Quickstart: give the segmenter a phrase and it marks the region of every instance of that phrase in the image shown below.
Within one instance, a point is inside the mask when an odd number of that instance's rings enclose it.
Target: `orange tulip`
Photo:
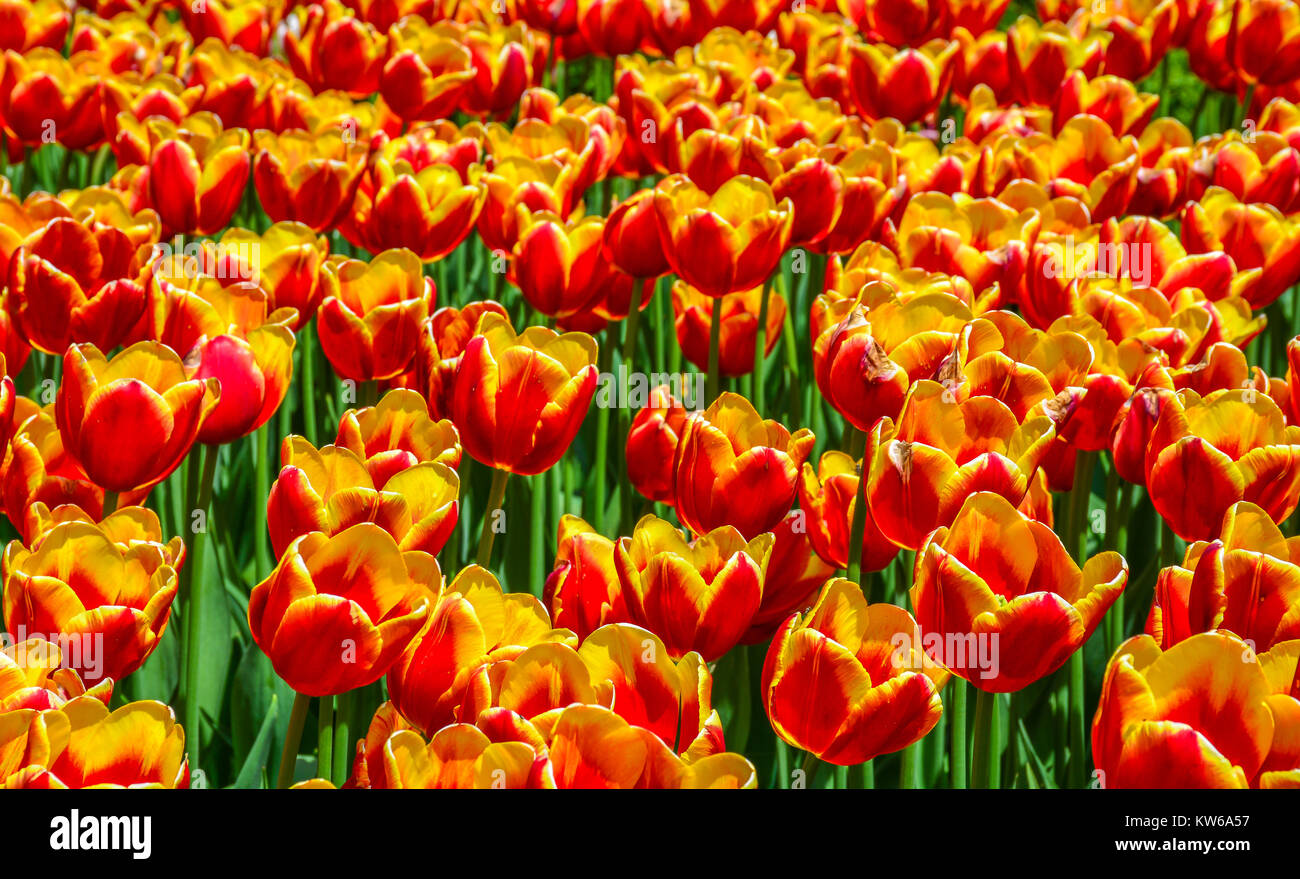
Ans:
[[[570,630],[553,628],[545,608],[534,596],[522,593],[504,593],[495,577],[485,569],[472,564],[458,573],[432,611],[430,623],[402,654],[387,677],[387,688],[394,705],[408,723],[428,734],[454,722],[473,722],[479,718],[463,707],[491,701],[487,676],[479,673],[486,663],[516,658],[532,645],[554,642],[576,644],[576,637]]]
[[[574,170],[555,159],[535,160],[523,157],[510,157],[499,162],[482,178],[487,197],[478,219],[477,231],[489,250],[510,254],[518,242],[520,218],[546,211],[559,217],[569,217],[574,199]]]
[[[487,191],[481,182],[482,168],[471,164],[463,174],[450,165],[435,163],[423,165],[417,170],[404,157],[393,160],[381,153],[372,158],[369,171],[356,192],[350,213],[340,229],[352,243],[373,251],[395,248],[410,249],[425,263],[441,259],[462,243],[473,228],[483,206]]]
[[[308,83],[317,92],[335,89],[343,91],[355,98],[364,98],[378,91],[387,48],[387,40],[374,26],[353,15],[337,0],[326,0],[325,4],[308,6],[300,19],[300,30],[286,28],[284,48],[288,63],[296,75]]]
[[[566,223],[557,215],[547,212],[526,216],[521,208],[517,226],[518,236],[508,278],[519,287],[526,302],[535,309],[550,317],[567,318],[585,310],[600,293],[603,263],[602,246],[604,227],[604,218],[591,216]]]
[[[317,233],[340,224],[351,205],[363,172],[368,151],[366,145],[344,131],[312,133],[294,130],[279,134],[259,129],[254,135],[256,158],[253,164],[253,179],[261,205],[273,222],[290,221],[301,222]]]
[[[815,379],[822,394],[851,425],[862,431],[870,431],[883,418],[892,418],[898,415],[908,390],[909,374],[890,358],[874,334],[863,300],[859,298],[844,314],[837,326],[819,335],[814,347],[814,366]]]
[[[1268,701],[1269,683],[1248,645],[1229,631],[1197,634],[1164,651],[1149,634],[1125,640],[1110,659],[1092,729],[1092,753],[1104,787],[1111,788],[1245,788],[1257,774],[1273,742],[1275,723]]]
[[[184,748],[184,733],[170,707],[155,701],[134,701],[112,711],[98,699],[88,695],[72,700],[55,711],[18,710],[0,716],[0,783],[9,788],[126,788],[180,789],[189,788],[189,771]]]
[[[247,617],[255,642],[268,655],[277,674],[299,693],[316,696],[336,695],[366,685],[382,677],[426,624],[430,608],[442,591],[442,575],[433,556],[419,551],[402,552],[391,535],[372,523],[361,523],[330,537],[316,532],[297,539],[290,545],[272,573],[252,590]]]
[[[412,387],[420,392],[428,404],[430,416],[437,419],[445,418],[450,409],[451,390],[461,356],[474,333],[481,315],[486,312],[493,312],[504,318],[509,318],[503,306],[494,300],[469,302],[463,309],[447,306],[439,309],[422,324],[413,373]]]
[[[0,34],[0,51],[26,52],[39,46],[61,52],[67,41],[67,35],[71,20],[68,9],[56,0],[3,0],[0,4]]]
[[[267,309],[272,313],[292,308],[297,314],[290,327],[295,333],[301,330],[315,315],[325,291],[321,270],[330,254],[326,238],[315,234],[308,225],[296,222],[276,222],[260,235],[249,230],[233,228],[225,233],[215,247],[215,264],[225,268],[224,278],[247,278],[263,289],[269,298]]]
[[[612,710],[628,723],[656,734],[664,745],[690,762],[724,751],[725,745],[719,715],[711,706],[712,679],[708,668],[697,653],[689,653],[676,662],[671,659],[663,641],[650,631],[627,623],[602,626],[585,638],[577,651],[593,682],[612,691]]]
[[[63,359],[63,377],[56,399],[57,424],[64,448],[79,461],[92,482],[112,492],[130,492],[149,487],[166,478],[180,463],[198,437],[200,429],[221,398],[218,380],[189,378],[182,360],[170,349],[155,342],[139,342],[108,360],[93,344],[71,345]]]
[[[70,701],[82,696],[89,696],[107,705],[112,695],[113,681],[107,677],[89,689],[76,671],[63,665],[63,653],[58,644],[41,638],[31,638],[0,649],[0,715],[23,709],[42,711],[61,708]]]
[[[954,61],[959,50],[959,43],[936,39],[917,48],[892,49],[887,45],[852,45],[849,75],[854,100],[860,113],[872,119],[893,118],[905,123],[917,122],[937,111],[940,102],[948,91],[955,71]]]
[[[653,190],[640,190],[612,209],[604,227],[603,238],[604,256],[625,273],[637,278],[656,278],[670,271],[658,219]]]
[[[118,680],[139,668],[157,646],[165,630],[177,588],[177,577],[170,551],[153,541],[116,542],[113,526],[101,527],[85,521],[71,520],[55,526],[36,540],[30,550],[17,540],[10,543],[4,553],[4,614],[8,630],[67,638],[77,649],[70,650],[67,661],[91,685],[105,678]]]
[[[740,532],[729,526],[718,527],[689,544],[682,533],[666,522],[649,514],[638,523],[631,537],[620,538],[615,547],[615,562],[632,620],[665,637],[669,652],[675,659],[695,650],[711,663],[740,642],[761,604],[763,587],[774,537],[766,533],[747,542]]]
[[[951,524],[968,497],[978,492],[994,492],[1016,507],[1025,499],[1032,478],[1056,434],[1052,419],[1040,414],[1021,420],[1004,404],[989,396],[973,396],[959,401],[939,383],[926,380],[914,386],[892,431],[883,424],[872,431],[869,444],[870,472],[866,490],[873,521],[890,541],[911,549],[919,549],[933,529]]]
[[[573,630],[581,640],[606,623],[627,622],[628,613],[614,561],[614,542],[596,532],[587,522],[577,516],[567,515],[560,520],[558,528],[556,562],[543,588],[543,603],[549,607],[556,625]]]
[[[79,59],[75,62],[63,57],[60,48],[37,47],[23,53],[10,49],[4,52],[4,64],[0,68],[0,117],[19,142],[32,147],[53,141],[71,150],[84,150],[100,142],[103,137],[98,81]]]
[[[456,430],[449,420],[435,421],[429,416],[427,406],[418,394],[404,389],[389,391],[375,406],[348,410],[341,417],[335,445],[350,450],[363,460],[376,488],[383,489],[390,477],[422,462],[434,462],[454,469],[460,465],[461,450]]]
[[[769,647],[762,675],[761,694],[772,727],[783,740],[835,765],[854,765],[904,748],[929,734],[943,713],[939,692],[949,675],[922,651],[921,629],[906,611],[889,604],[868,605],[858,585],[839,577],[829,582],[808,614],[795,614],[780,629]],[[819,706],[817,711],[807,711],[809,703]]]
[[[433,308],[437,293],[432,280],[423,276],[419,256],[407,250],[389,250],[375,256],[369,263],[348,259],[333,260],[326,264],[323,275],[325,294],[319,309],[318,328],[322,350],[340,377],[359,381],[385,380],[405,372],[414,358],[420,325]]]
[[[377,456],[368,461],[347,447],[330,445],[318,450],[301,437],[286,437],[281,448],[282,468],[268,495],[267,518],[272,548],[280,559],[295,538],[317,531],[331,537],[365,521],[376,524],[397,541],[402,551],[419,551],[434,555],[441,551],[458,519],[460,482],[454,470],[441,462],[427,461],[402,468],[394,474],[389,469],[408,462],[404,454]],[[364,448],[364,440],[345,424],[342,439]],[[372,461],[383,484],[377,487],[367,467]]]
[[[18,398],[15,419],[16,429],[11,441],[10,452],[0,469],[0,490],[3,494],[5,512],[23,540],[32,540],[35,535],[29,532],[28,514],[38,503],[56,507],[64,504],[73,504],[102,519],[104,491],[90,480],[81,466],[65,449],[52,410],[38,409],[24,398]],[[141,502],[146,490],[122,494],[121,503],[128,505]]]
[[[707,296],[715,297],[760,286],[770,277],[790,239],[794,209],[789,199],[778,202],[768,184],[746,175],[732,177],[710,196],[682,175],[675,175],[660,182],[655,192],[655,204],[660,220],[665,253],[675,274]]]
[[[1127,582],[1128,564],[1115,552],[1104,552],[1090,558],[1081,571],[1050,527],[1021,515],[1003,496],[981,491],[968,497],[950,527],[937,528],[918,551],[911,600],[926,640],[926,652],[952,672],[985,692],[1015,692],[1055,671],[1086,642]]]
[[[830,451],[823,453],[815,472],[810,462],[803,463],[799,487],[800,507],[807,518],[811,543],[820,558],[836,568],[847,568],[850,556],[851,532],[855,506],[863,498],[860,474],[861,463],[843,452]],[[887,538],[876,525],[868,507],[859,560],[863,571],[882,571],[898,554],[899,546]]]
[[[160,116],[138,124],[145,130],[150,149],[147,164],[122,168],[109,185],[132,194],[135,204],[154,208],[162,220],[165,238],[178,234],[211,235],[226,226],[240,203],[250,174],[249,132],[241,128],[223,128],[221,122],[211,113],[201,112],[188,117],[181,127]]]
[[[673,464],[677,514],[692,531],[702,535],[724,525],[732,525],[749,540],[774,527],[788,512],[795,498],[798,473],[816,439],[806,427],[792,434],[776,421],[763,419],[746,398],[729,392],[720,396],[704,413],[688,418]]]
[[[120,344],[145,310],[146,294],[135,278],[140,268],[133,244],[124,232],[108,225],[91,228],[69,217],[55,218],[20,244],[9,262],[7,309],[15,329],[28,344],[48,354],[62,354],[71,343],[88,342],[108,350]]]
[[[494,313],[484,313],[473,338],[467,343],[454,379],[449,415],[459,430],[465,451],[483,464],[512,473],[534,475],[552,467],[570,446],[586,415],[598,383],[596,341],[584,333],[557,334],[543,327],[531,327],[517,335],[506,319]]]
[[[1292,464],[1300,453],[1300,428],[1286,425],[1283,413],[1271,397],[1251,389],[1215,390],[1204,398],[1189,388],[1169,397],[1155,422],[1146,451],[1146,482],[1154,507],[1176,533],[1188,541],[1213,538],[1228,508],[1242,499],[1259,505],[1278,523],[1290,515],[1300,501],[1300,471]]]
[[[647,405],[637,412],[630,427],[625,449],[629,481],[636,490],[649,500],[675,505],[674,460],[680,437],[684,432],[688,412],[680,401],[673,396],[669,386],[661,385],[651,391]]]
[[[1279,643],[1300,638],[1300,615],[1293,611],[1300,599],[1300,540],[1293,549],[1265,510],[1250,502],[1239,502],[1228,509],[1216,538],[1207,543],[1199,541],[1189,545],[1182,563],[1160,570],[1145,630],[1164,651],[1200,632],[1224,629],[1242,637],[1261,655]]]
[[[1231,18],[1225,45],[1226,58],[1244,82],[1271,85],[1291,84],[1300,76],[1300,12],[1295,5],[1284,0],[1232,0],[1231,5]]]

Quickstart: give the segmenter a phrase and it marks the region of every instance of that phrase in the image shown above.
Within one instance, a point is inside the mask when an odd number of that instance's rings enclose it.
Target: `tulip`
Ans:
[[[0,491],[4,499],[4,508],[11,522],[24,540],[31,540],[35,535],[28,533],[28,514],[38,503],[54,507],[71,503],[101,519],[105,492],[91,481],[81,466],[65,449],[52,411],[37,409],[33,406],[23,406],[14,419],[16,427],[10,446],[10,452],[0,468]],[[147,492],[125,493],[120,500],[126,505],[138,503]]]
[[[1243,80],[1253,84],[1277,85],[1290,84],[1300,77],[1300,10],[1283,0],[1235,0],[1231,4],[1231,20],[1226,39],[1225,55],[1228,61]]]
[[[372,523],[361,523],[330,537],[316,532],[297,539],[288,547],[272,574],[252,589],[247,617],[255,642],[269,656],[276,673],[298,692],[310,696],[336,695],[371,683],[383,676],[421,630],[442,589],[442,577],[435,559],[427,553],[401,550],[391,535]]]
[[[729,526],[718,527],[689,544],[680,531],[650,514],[639,521],[632,536],[619,539],[615,548],[615,562],[632,621],[666,637],[669,653],[676,659],[693,650],[712,663],[739,642],[760,607],[773,538],[770,534],[761,535],[747,542],[740,532]]]
[[[671,271],[660,229],[653,190],[640,190],[614,208],[605,222],[603,236],[604,256],[625,273],[636,278],[656,278]]]
[[[1060,86],[1070,71],[1081,70],[1090,78],[1099,73],[1108,41],[1107,35],[1083,21],[1076,27],[1059,22],[1039,23],[1029,16],[1021,16],[1007,31],[1008,59],[1013,89],[1021,103],[1050,106]]]
[[[710,196],[683,176],[675,175],[659,183],[654,196],[667,258],[675,274],[707,296],[716,297],[761,286],[774,271],[790,239],[794,211],[789,199],[777,202],[768,184],[746,175],[732,177]]]
[[[573,630],[582,641],[595,630],[609,623],[620,623],[628,621],[628,613],[614,561],[614,541],[597,533],[584,519],[568,514],[560,520],[558,528],[556,562],[543,588],[543,603],[550,608],[554,624]]]
[[[719,397],[704,413],[688,419],[674,461],[674,478],[677,512],[682,522],[698,535],[731,524],[748,539],[753,539],[778,524],[793,504],[799,470],[816,440],[807,428],[792,433],[775,421],[762,419],[748,399],[729,392]]]
[[[254,146],[257,152],[253,167],[253,179],[261,205],[273,222],[290,221],[301,222],[315,232],[323,232],[339,224],[350,207],[363,173],[368,150],[356,137],[348,137],[346,132],[329,132],[310,134],[296,130],[277,134],[263,129],[254,133]]]
[[[868,310],[859,299],[833,330],[828,330],[815,342],[814,363],[815,379],[822,394],[849,423],[860,431],[870,431],[880,419],[897,417],[908,390],[908,373],[892,360],[877,340],[867,318]]]
[[[726,750],[719,715],[711,706],[712,677],[698,653],[688,653],[676,662],[671,659],[663,641],[650,631],[627,623],[601,626],[583,640],[577,652],[593,681],[612,688],[612,710],[628,723],[655,733],[663,744],[692,762]]]
[[[1225,629],[1243,638],[1261,654],[1284,642],[1300,638],[1300,616],[1293,611],[1300,599],[1300,546],[1294,551],[1266,511],[1254,504],[1242,501],[1229,508],[1215,540],[1191,543],[1181,564],[1161,569],[1145,630],[1164,651],[1200,632]]]
[[[556,160],[534,160],[522,157],[510,157],[499,162],[482,178],[487,198],[478,219],[477,230],[485,245],[492,251],[509,255],[519,241],[520,217],[547,211],[559,217],[567,217],[572,209],[574,176],[571,168]]]
[[[531,327],[517,335],[504,317],[486,312],[480,319],[475,335],[466,345],[452,388],[450,417],[459,430],[465,451],[477,461],[502,471],[524,475],[537,475],[555,464],[571,444],[586,415],[598,382],[596,341],[584,333],[557,334],[543,327]]]
[[[124,788],[183,789],[189,787],[189,771],[184,749],[184,733],[170,707],[155,701],[134,701],[112,711],[99,699],[86,694],[53,711],[15,711],[0,717],[0,755],[12,754],[17,760],[0,759],[0,783],[9,788]],[[10,765],[17,771],[4,775]]]
[[[874,119],[893,118],[905,123],[917,122],[937,111],[940,102],[948,91],[954,72],[954,59],[959,49],[958,43],[941,40],[934,40],[915,49],[890,50],[890,46],[868,44],[851,46],[850,81],[854,100],[863,115]]]
[[[1087,641],[1128,580],[1127,562],[1115,552],[1104,552],[1090,558],[1081,571],[1050,527],[1021,515],[1003,496],[981,491],[966,499],[950,527],[937,528],[918,551],[911,597],[931,657],[979,689],[989,693],[1015,692],[1054,672]]]
[[[460,481],[454,470],[441,462],[427,461],[410,465],[402,448],[393,449],[400,454],[380,456],[364,462],[359,453],[341,446],[326,446],[318,451],[301,437],[286,437],[281,448],[282,468],[268,495],[267,518],[272,548],[279,559],[295,538],[317,531],[332,536],[364,522],[375,523],[397,541],[402,551],[419,551],[434,555],[441,551],[455,526],[459,511]],[[357,438],[358,428],[343,426],[344,440],[356,443],[364,452],[364,440]],[[377,488],[367,468],[371,461],[383,484]]]
[[[212,113],[201,113],[188,117],[181,128],[162,117],[151,118],[140,124],[146,129],[150,150],[147,164],[123,168],[109,185],[132,194],[138,204],[155,209],[163,223],[164,235],[187,234],[210,235],[226,226],[240,203],[250,174],[249,133],[241,128],[224,128]]]
[[[1300,472],[1291,464],[1300,453],[1300,428],[1286,425],[1283,413],[1271,397],[1249,389],[1218,390],[1203,398],[1190,388],[1168,398],[1153,426],[1146,453],[1146,483],[1156,510],[1179,536],[1187,540],[1211,539],[1216,533],[1227,509],[1242,499],[1261,506],[1277,523],[1287,518],[1300,502]]]
[[[109,226],[92,229],[72,218],[60,217],[52,220],[17,247],[9,264],[7,309],[17,333],[30,345],[48,354],[62,354],[70,344],[88,342],[108,350],[122,343],[132,325],[144,314],[146,303],[145,291],[135,279],[140,267],[133,245],[125,233]]]
[[[355,98],[364,98],[379,90],[380,73],[383,68],[387,49],[387,40],[374,26],[350,14],[338,0],[326,0],[325,4],[309,6],[301,19],[300,31],[287,29],[285,35],[285,54],[294,74],[305,81],[317,92],[335,89],[343,91]]]
[[[202,443],[219,446],[255,431],[275,413],[288,391],[295,340],[291,327],[298,319],[295,310],[287,308],[270,313],[266,292],[248,283],[237,283],[224,288],[215,278],[201,275],[191,279],[166,276],[183,269],[177,257],[168,262],[155,263],[152,269],[153,310],[147,319],[151,335],[176,352],[183,352],[187,378],[200,380],[217,379],[221,398],[204,420],[196,439]]]
[[[578,0],[577,27],[584,41],[597,55],[613,58],[632,53],[644,42],[650,27],[650,10],[643,0]]]
[[[41,638],[30,638],[0,649],[0,714],[26,709],[41,711],[61,708],[70,701],[82,696],[89,696],[107,705],[112,695],[113,681],[107,677],[88,690],[79,674],[72,668],[63,667],[63,653],[58,644]]]
[[[502,27],[486,25],[476,22],[457,31],[457,38],[471,55],[473,76],[467,87],[462,109],[469,114],[480,117],[504,115],[518,104],[523,91],[533,82],[535,74],[543,60],[538,54],[542,43],[520,22]]]
[[[10,631],[57,633],[81,647],[70,652],[68,662],[91,685],[107,678],[118,680],[140,667],[157,646],[165,630],[177,588],[177,573],[170,560],[155,544],[141,541],[126,545],[115,543],[104,529],[85,521],[71,521],[55,526],[29,550],[18,541],[11,542],[4,553],[4,616]]]
[[[1300,224],[1292,217],[1287,217],[1269,204],[1242,204],[1226,189],[1211,185],[1198,202],[1189,202],[1183,210],[1181,236],[1188,252],[1199,253],[1223,251],[1230,255],[1237,270],[1261,269],[1262,273],[1249,283],[1241,293],[1254,309],[1261,309],[1272,303],[1289,287],[1300,279]]]
[[[861,462],[842,452],[828,451],[823,454],[815,472],[810,462],[803,462],[799,488],[800,506],[807,519],[809,539],[819,557],[833,567],[847,569],[850,561],[852,525],[856,506],[863,496],[861,481]],[[879,571],[888,566],[898,554],[899,547],[881,532],[868,508],[866,512],[859,563],[863,571]]]
[[[520,289],[527,303],[549,317],[568,318],[586,309],[600,292],[595,283],[601,279],[604,220],[599,217],[588,217],[568,223],[552,213],[540,213],[525,218],[521,210],[510,278]]]
[[[1259,770],[1274,738],[1275,721],[1268,704],[1269,683],[1248,645],[1231,632],[1199,633],[1163,651],[1150,635],[1141,635],[1123,642],[1109,661],[1092,730],[1092,751],[1103,785],[1109,788],[1246,788]]]
[[[356,381],[383,381],[405,372],[414,358],[420,324],[433,309],[436,293],[433,281],[423,276],[418,255],[406,250],[389,250],[377,255],[368,263],[349,259],[327,263],[323,275],[325,294],[319,310],[318,328],[322,350],[339,376]]]
[[[419,734],[409,729],[394,731],[384,743],[380,771],[373,776],[367,771],[367,786],[383,789],[554,789],[554,783],[549,774],[550,764],[534,748],[523,742],[493,742],[479,729],[469,724],[453,724],[438,730],[426,745]]]
[[[71,150],[85,150],[103,139],[98,82],[83,65],[64,58],[59,48],[36,47],[22,54],[11,49],[4,52],[4,64],[0,71],[0,117],[19,142],[31,147],[55,141]]]
[[[0,4],[0,19],[6,23],[0,42],[0,52],[12,50],[17,53],[25,53],[39,46],[61,52],[67,41],[67,34],[71,21],[68,10],[57,0],[35,0],[31,2],[20,2],[16,0],[3,0]]]
[[[791,616],[774,637],[762,670],[761,696],[773,729],[785,741],[835,765],[854,765],[904,748],[924,737],[935,727],[942,713],[939,691],[949,675],[922,651],[921,629],[906,611],[889,604],[868,605],[858,585],[839,577],[827,583],[810,612]],[[807,711],[808,704],[818,705],[818,711]]]
[[[460,571],[432,611],[429,625],[415,638],[394,665],[387,678],[387,688],[395,707],[406,721],[428,734],[451,723],[477,721],[477,715],[462,717],[462,705],[485,701],[481,689],[489,685],[486,676],[477,674],[485,664],[499,660],[516,658],[533,645],[554,642],[576,644],[576,637],[570,630],[554,628],[544,607],[533,595],[503,592],[497,579],[485,569],[473,564]]]
[[[325,290],[321,271],[329,255],[328,243],[324,236],[317,236],[306,224],[295,222],[276,222],[260,235],[248,230],[232,228],[223,235],[215,249],[217,265],[229,264],[231,270],[225,277],[246,278],[254,282],[266,292],[268,299],[267,310],[273,314],[287,308],[296,311],[296,317],[289,327],[297,334],[315,315]]]
[[[445,417],[450,408],[451,389],[454,382],[455,374],[466,345],[473,336],[481,315],[488,311],[508,319],[508,315],[501,303],[491,300],[468,303],[463,309],[447,306],[439,309],[422,324],[415,362],[413,366],[414,380],[412,385],[425,398],[431,417],[440,419]]]
[[[388,392],[374,407],[347,410],[341,418],[335,445],[350,450],[363,460],[376,488],[383,489],[390,477],[422,462],[434,462],[453,469],[460,465],[461,450],[454,425],[445,419],[436,422],[429,416],[427,406],[419,395],[412,391],[399,389]]]
[[[928,380],[914,385],[892,434],[882,426],[872,431],[869,445],[870,473],[866,490],[873,521],[891,542],[917,550],[935,528],[951,525],[967,498],[978,492],[994,492],[1016,507],[1025,499],[1032,478],[1056,434],[1050,417],[1039,414],[1021,421],[1006,405],[988,396],[972,396],[959,402],[939,384]]]
[[[92,482],[111,492],[134,492],[159,483],[176,469],[198,437],[200,429],[216,407],[221,395],[219,382],[214,378],[190,378],[180,358],[171,349],[155,342],[139,342],[108,360],[93,344],[71,345],[63,359],[63,377],[55,401],[58,428],[64,448],[79,462]]]
[[[633,418],[625,447],[628,478],[634,488],[649,500],[674,505],[675,491],[673,462],[680,438],[685,431],[687,412],[682,403],[673,396],[668,385],[661,385],[651,391],[648,403]]]
[[[392,161],[378,154],[371,163],[370,171],[358,189],[349,215],[341,230],[353,243],[372,251],[394,248],[408,248],[426,263],[441,259],[461,244],[472,229],[483,207],[487,191],[480,181],[482,168],[471,164],[464,177],[453,167],[443,164],[426,164],[417,171],[404,159]]]
[[[759,320],[764,292],[761,287],[748,291],[728,294],[720,298],[719,367],[721,376],[734,377],[748,374],[754,370]],[[713,307],[710,298],[681,281],[673,285],[672,293],[677,337],[685,358],[701,370],[708,370]],[[764,357],[770,355],[779,340],[786,315],[786,301],[779,293],[769,292],[766,316]]]

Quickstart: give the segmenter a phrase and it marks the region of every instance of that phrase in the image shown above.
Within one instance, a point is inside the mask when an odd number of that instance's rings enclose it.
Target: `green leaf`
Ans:
[[[259,731],[232,786],[238,789],[248,789],[260,786],[260,781],[264,776],[264,770],[269,757],[270,748],[278,714],[278,697],[273,694]]]

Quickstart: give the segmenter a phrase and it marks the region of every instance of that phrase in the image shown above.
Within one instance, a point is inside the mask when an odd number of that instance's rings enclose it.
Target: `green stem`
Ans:
[[[766,327],[772,286],[772,282],[764,284],[761,300],[755,344],[753,379],[753,402],[755,407],[760,413],[765,412],[764,389],[767,331]]]
[[[490,565],[491,553],[495,535],[494,522],[496,511],[502,507],[509,471],[494,469],[488,504],[485,508],[476,557],[476,563],[480,566],[486,568]]]
[[[255,509],[254,534],[254,552],[257,568],[255,578],[259,578],[273,566],[269,546],[266,504],[270,487],[270,459],[273,453],[269,447],[271,435],[269,422],[249,437],[255,456],[255,478],[256,490],[253,499],[253,505]]]
[[[202,474],[197,485],[190,488],[198,495],[190,507],[191,522],[195,510],[203,510],[205,518],[205,532],[193,535],[192,546],[184,568],[187,584],[185,615],[188,647],[185,658],[184,728],[187,734],[186,743],[191,767],[199,767],[200,727],[199,676],[202,660],[201,640],[203,611],[202,606],[210,591],[203,572],[210,541],[208,532],[214,525],[207,516],[210,504],[220,446],[195,446],[191,453],[202,456]]]
[[[862,545],[865,532],[865,521],[867,514],[867,506],[865,492],[867,479],[864,455],[866,440],[865,432],[854,430],[850,442],[854,449],[849,453],[859,460],[859,479],[854,501],[850,533],[850,543],[848,551],[847,579],[861,586],[869,603],[871,599],[871,585],[863,582],[861,567]]]
[[[317,777],[327,779],[331,777],[333,762],[334,724],[334,697],[330,695],[320,697],[318,704],[318,718]]]
[[[717,297],[713,299],[710,332],[709,363],[704,406],[710,406],[718,397],[720,384],[720,336],[722,317],[722,297]]]
[[[971,766],[971,787],[977,789],[996,789],[1001,784],[998,748],[1000,734],[998,726],[997,694],[978,689]]]
[[[311,698],[301,693],[296,693],[291,713],[290,720],[281,754],[277,782],[277,789],[288,789],[293,782],[297,754],[306,720]]]
[[[812,752],[806,752],[800,768],[803,774],[804,783],[806,788],[811,788],[813,779],[821,762]]]
[[[1068,661],[1069,689],[1070,740],[1069,778],[1072,787],[1084,788],[1087,772],[1085,728],[1085,705],[1083,648],[1079,647]]]
[[[304,423],[304,436],[312,443],[316,443],[316,435],[319,428],[316,411],[315,354],[315,320],[313,319],[299,332],[301,368],[301,395]]]
[[[119,492],[108,490],[104,490],[102,514],[101,519],[116,511],[119,506]]]
[[[340,786],[347,780],[352,748],[350,733],[350,725],[355,691],[350,690],[338,695],[334,721],[333,764],[330,776],[335,786]]]
[[[584,498],[583,513],[598,533],[605,533],[607,469],[611,406],[598,404],[596,418],[596,436],[595,457],[588,494]],[[606,375],[610,374],[613,364],[613,326],[606,329],[605,343],[598,354],[600,372]],[[587,511],[588,501],[592,510]],[[621,394],[621,388],[615,392]]]
[[[540,597],[546,575],[545,566],[545,550],[548,534],[554,531],[554,525],[548,529],[546,520],[548,477],[547,471],[531,477],[529,562],[529,591]]]
[[[967,771],[967,682],[954,676],[949,683],[951,720],[950,785],[951,789],[966,789],[968,780]]]
[[[923,786],[921,780],[920,765],[922,745],[919,741],[909,746],[902,751],[900,765],[900,789],[919,789]]]

